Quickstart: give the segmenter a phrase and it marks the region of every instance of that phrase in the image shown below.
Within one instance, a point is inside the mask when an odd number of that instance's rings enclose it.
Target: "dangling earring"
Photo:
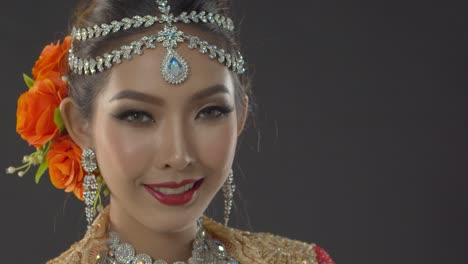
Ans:
[[[233,176],[233,172],[232,167],[227,178],[225,182],[222,187],[223,192],[224,196],[224,225],[227,226],[229,220],[230,212],[232,207],[233,201],[233,196],[235,189],[236,185],[235,187]]]
[[[82,154],[82,159],[81,163],[83,168],[87,173],[84,178],[83,184],[84,188],[83,197],[84,195],[84,201],[86,206],[85,210],[86,218],[88,225],[87,224],[88,231],[91,227],[91,224],[93,220],[95,215],[94,206],[95,198],[97,193],[98,185],[95,175],[93,173],[97,168],[95,153],[90,149],[85,149]]]

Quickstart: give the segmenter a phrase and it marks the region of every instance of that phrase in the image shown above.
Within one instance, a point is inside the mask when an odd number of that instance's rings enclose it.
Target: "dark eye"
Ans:
[[[212,106],[204,108],[199,114],[199,117],[205,119],[213,119],[220,118],[232,112],[234,110],[230,107],[220,106]]]
[[[121,113],[117,115],[118,119],[132,123],[140,124],[153,123],[155,122],[153,118],[147,113],[143,111],[133,110],[129,110]]]

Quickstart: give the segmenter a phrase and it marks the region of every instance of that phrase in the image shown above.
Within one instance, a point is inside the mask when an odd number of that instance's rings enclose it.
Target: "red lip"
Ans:
[[[199,180],[187,180],[180,183],[171,182],[156,184],[147,185],[147,184],[144,185],[145,189],[155,198],[160,202],[167,205],[173,206],[182,205],[187,203],[192,200],[194,194],[200,187],[204,180],[203,178]],[[179,194],[164,194],[153,188],[158,187],[175,188],[194,182],[196,182],[192,188],[183,193]],[[178,187],[172,187],[176,185]]]
[[[188,179],[183,181],[179,183],[173,181],[171,182],[166,182],[155,184],[144,184],[150,187],[154,187],[159,188],[163,187],[168,188],[177,188],[197,181],[201,179]]]

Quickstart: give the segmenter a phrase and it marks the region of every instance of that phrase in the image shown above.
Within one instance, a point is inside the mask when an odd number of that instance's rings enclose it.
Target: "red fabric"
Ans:
[[[335,264],[335,263],[331,258],[327,252],[322,248],[318,246],[313,246],[313,250],[315,251],[317,258],[318,263],[321,264]]]

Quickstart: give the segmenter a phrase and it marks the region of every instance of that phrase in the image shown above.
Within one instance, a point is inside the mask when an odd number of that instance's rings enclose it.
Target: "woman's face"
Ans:
[[[138,56],[113,67],[109,79],[101,93],[96,97],[92,129],[92,140],[100,171],[111,191],[111,204],[143,225],[154,230],[181,230],[192,224],[202,214],[225,181],[233,162],[237,139],[245,120],[245,112],[242,108],[237,115],[233,82],[230,71],[223,65],[196,50],[188,50],[187,45],[181,44],[175,50],[186,59],[190,68],[189,76],[181,85],[172,85],[163,80],[160,73],[160,65],[167,50],[161,46],[155,49],[145,50],[144,56]],[[196,185],[190,184],[178,189],[154,187],[162,183],[180,183],[187,180],[197,181]],[[190,190],[178,195],[168,193],[183,192],[182,188],[188,188],[193,185],[196,191]]]

